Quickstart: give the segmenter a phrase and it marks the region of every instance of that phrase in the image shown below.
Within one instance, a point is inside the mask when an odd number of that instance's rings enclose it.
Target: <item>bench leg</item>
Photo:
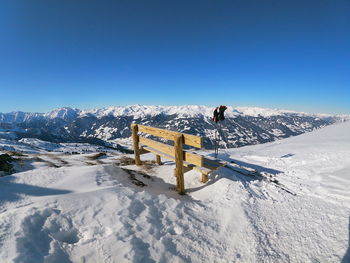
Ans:
[[[132,135],[134,150],[135,160],[135,164],[138,165],[142,165],[142,163],[140,159],[139,139],[138,132],[138,126],[136,124],[132,124],[131,126],[132,130]]]
[[[202,174],[201,182],[204,183],[206,183],[208,180],[208,175],[207,175],[203,173]]]
[[[161,158],[161,156],[160,155],[156,155],[156,162],[158,165],[162,165]]]
[[[185,194],[184,181],[183,162],[183,152],[182,148],[183,142],[183,136],[181,133],[180,135],[176,137],[174,141],[175,155],[176,169],[176,173],[177,189],[178,193],[182,195]]]

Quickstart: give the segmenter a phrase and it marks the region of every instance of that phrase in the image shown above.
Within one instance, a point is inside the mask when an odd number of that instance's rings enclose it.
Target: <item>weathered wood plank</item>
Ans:
[[[184,161],[186,161],[187,162],[195,165],[201,167],[203,166],[203,156],[193,153],[185,151],[183,151],[184,153]]]
[[[176,157],[175,156],[175,148],[166,144],[158,142],[156,142],[150,139],[139,136],[139,142],[142,144],[149,146],[167,154],[168,155]],[[193,153],[185,151],[183,151],[183,160],[187,162],[195,165],[201,167],[203,166],[203,156]]]
[[[162,157],[172,161],[175,161],[175,157],[173,156],[171,156],[160,151],[153,148],[147,146],[143,146],[142,148],[149,152],[151,152],[157,155],[160,155]]]
[[[220,160],[214,159],[210,157],[207,156],[203,158],[203,164],[202,166],[212,170],[215,170],[226,165],[225,162],[224,162]]]
[[[139,140],[138,129],[138,125],[136,124],[131,124],[132,134],[133,144],[134,148],[135,162],[136,165],[141,165],[142,163],[140,159],[139,146]]]
[[[144,149],[146,151],[151,152],[157,155],[157,154],[163,157],[164,158],[169,159],[167,160],[175,161],[175,157],[173,156],[171,156],[161,152],[160,151],[153,148],[147,146],[143,146],[142,149]],[[211,173],[212,171],[213,170],[203,167],[194,166],[194,165],[189,163],[185,161],[184,160],[183,165],[186,167],[193,167],[193,169],[203,174],[205,174],[207,175]]]
[[[156,155],[156,162],[158,165],[162,165],[161,158],[161,156],[160,155]]]
[[[139,154],[141,155],[149,153],[150,152],[143,147],[142,146],[139,150]]]
[[[208,174],[202,173],[201,181],[202,183],[206,183],[208,180]]]
[[[193,168],[193,165],[185,166],[184,164],[183,171],[185,173],[189,171],[193,170],[194,166]]]
[[[209,169],[204,167],[200,167],[194,166],[193,169],[196,170],[201,173],[205,175],[208,175],[213,171]]]
[[[138,132],[142,132],[159,137],[174,141],[177,136],[182,135],[183,135],[183,144],[191,146],[198,148],[202,148],[203,146],[203,139],[202,137],[193,135],[176,132],[147,126],[142,125],[138,125]]]
[[[179,193],[180,194],[185,194],[184,181],[183,162],[183,152],[182,148],[183,142],[183,137],[182,135],[178,135],[177,137],[176,135],[174,142],[175,154],[176,170],[177,190]]]
[[[175,148],[166,144],[154,141],[150,139],[145,138],[141,136],[139,138],[139,142],[142,144],[149,146],[158,150],[168,155],[176,157],[175,156]]]

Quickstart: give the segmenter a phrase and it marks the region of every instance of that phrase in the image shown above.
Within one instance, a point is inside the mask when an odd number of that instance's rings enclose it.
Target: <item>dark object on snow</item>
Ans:
[[[217,123],[217,122],[221,121],[225,119],[224,114],[224,113],[227,108],[226,106],[222,105],[220,107],[216,107],[213,113],[213,117],[212,120]]]
[[[225,119],[224,114],[224,113],[227,108],[226,106],[222,105],[218,106],[220,107],[216,107],[213,113],[213,117],[212,120],[216,123],[220,122],[218,121],[222,121]],[[214,150],[215,154],[215,158],[217,158],[218,154],[219,145],[218,136],[219,129],[218,125],[214,125],[216,126],[215,135]],[[223,135],[222,131],[220,134],[221,138],[223,138],[222,133]]]
[[[6,154],[1,154],[0,157],[0,171],[2,171],[6,173],[11,173],[12,169],[13,169],[13,165],[10,163],[14,160],[10,155]]]

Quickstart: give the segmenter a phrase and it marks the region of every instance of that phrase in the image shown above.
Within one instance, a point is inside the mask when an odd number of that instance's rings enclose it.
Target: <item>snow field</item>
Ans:
[[[16,214],[22,216],[13,241],[9,242],[11,251],[17,251],[13,262],[57,262],[58,257],[63,262],[108,262],[109,257],[113,263],[126,261],[137,262],[193,261],[202,262],[208,259],[212,262],[220,262],[219,258],[243,257],[251,257],[240,244],[231,241],[233,235],[241,238],[247,238],[246,234],[248,225],[244,222],[243,212],[238,203],[225,204],[226,209],[231,212],[220,219],[215,217],[223,203],[220,197],[218,201],[209,200],[208,205],[187,196],[181,197],[174,193],[169,194],[177,198],[170,198],[163,194],[148,193],[130,182],[125,171],[112,165],[88,167],[48,169],[52,176],[48,179],[45,171],[34,175],[30,170],[19,175],[11,192],[20,191],[27,182],[35,183],[37,188],[48,189],[46,192],[22,190],[26,196],[26,204],[19,207]],[[159,182],[146,179],[153,192],[158,192]],[[236,212],[236,222],[230,222],[232,210]],[[15,201],[13,198],[3,205],[10,208]],[[4,212],[0,217],[13,216],[13,213]],[[214,237],[220,232],[220,241]],[[216,202],[215,209],[210,206]]]
[[[42,161],[30,162],[31,170],[0,178],[0,262],[200,262],[349,262],[350,194],[350,123],[347,122],[295,137],[267,144],[220,151],[220,158],[269,174],[294,195],[275,184],[257,177],[245,176],[224,167],[211,174],[207,184],[200,183],[200,174],[194,171],[185,174],[185,185],[188,195],[180,196],[174,191],[175,179],[173,175],[174,163],[165,161],[163,166],[137,167],[133,165],[119,166],[118,159],[124,156],[111,153],[99,158],[92,158],[93,154],[67,155],[56,153],[35,153]],[[153,155],[142,155],[143,160],[154,159]],[[50,167],[50,162],[60,167]]]

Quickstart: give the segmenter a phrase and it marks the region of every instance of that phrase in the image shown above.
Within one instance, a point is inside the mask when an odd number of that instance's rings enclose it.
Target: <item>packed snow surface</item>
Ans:
[[[163,262],[350,262],[349,235],[350,199],[350,121],[305,134],[272,143],[229,150],[220,152],[220,158],[270,175],[280,183],[276,184],[258,177],[242,175],[227,168],[221,168],[210,175],[209,182],[205,184],[200,183],[200,173],[192,171],[185,174],[187,195],[181,196],[174,191],[173,162],[166,162],[161,166],[150,165],[138,167],[122,161],[126,156],[115,153],[100,155],[85,154],[69,155],[53,152],[36,154],[36,160],[29,153],[21,162],[29,162],[32,169],[0,178],[0,262]],[[143,155],[142,160],[155,158],[151,155]],[[54,151],[55,145],[45,145]],[[202,154],[212,154],[203,150]],[[37,146],[41,143],[31,141]]]

